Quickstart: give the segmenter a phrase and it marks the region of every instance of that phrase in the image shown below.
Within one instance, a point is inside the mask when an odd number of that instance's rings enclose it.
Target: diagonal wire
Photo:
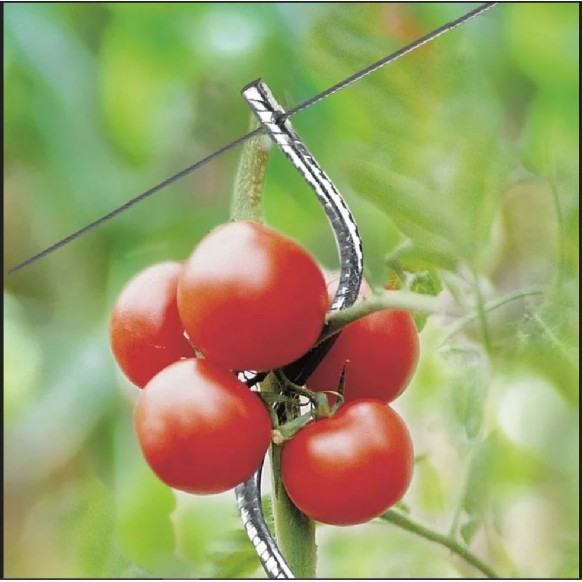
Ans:
[[[113,210],[36,254],[9,270],[8,273],[12,274],[21,269],[37,261],[69,243],[138,203],[167,186],[177,181],[183,177],[205,165],[212,160],[218,157],[256,135],[260,134],[264,130],[260,127],[233,141],[216,151],[182,170],[145,191]]]
[[[202,159],[196,162],[131,199],[122,205],[20,263],[7,272],[11,274],[43,258],[107,221],[111,219],[162,189],[205,165],[216,158],[253,137],[263,132],[264,128],[260,127],[238,138]],[[282,117],[286,119],[306,109],[363,78],[368,75],[449,31],[463,24],[494,6],[498,2],[488,2],[432,31],[345,79],[289,110]]]
[[[443,25],[437,28],[407,45],[350,76],[286,112],[282,117],[287,118],[300,112],[369,75],[384,66],[413,51],[423,45],[435,39],[445,33],[461,25],[496,5],[498,2],[488,2],[480,6],[458,18]]]

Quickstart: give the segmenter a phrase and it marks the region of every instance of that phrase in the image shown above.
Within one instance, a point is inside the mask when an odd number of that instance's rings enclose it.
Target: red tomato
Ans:
[[[110,341],[113,354],[123,372],[137,386],[142,387],[157,373],[170,364],[184,357],[193,357],[194,351],[184,335],[184,329],[178,315],[176,296],[178,279],[184,265],[174,262],[164,262],[147,268],[127,283],[121,292],[115,305],[110,324]]]
[[[347,361],[344,391],[344,397],[347,402],[362,398],[375,398],[389,403],[402,393],[408,384],[414,372],[418,359],[419,347],[417,330],[411,314],[401,310],[385,310],[373,313],[347,326],[307,382],[309,388],[316,391],[337,389],[343,367]]]
[[[309,350],[317,339],[322,329],[327,308],[327,300],[325,283],[318,267],[309,254],[295,242],[273,230],[258,223],[242,221],[225,224],[215,229],[199,243],[188,261],[178,286],[178,306],[181,318],[193,344],[210,360],[230,369],[266,370],[280,367],[293,361]]]
[[[188,359],[172,364],[154,377],[142,391],[136,408],[135,425],[141,448],[148,463],[159,478],[171,487],[192,493],[203,494],[223,492],[239,484],[251,476],[267,452],[271,436],[271,423],[267,409],[258,396],[252,392],[231,373],[205,360]]]
[[[298,432],[294,438],[285,444],[282,454],[281,470],[282,480],[289,496],[296,506],[308,516],[318,521],[333,525],[349,525],[363,523],[378,516],[395,503],[403,496],[411,481],[413,468],[413,448],[411,438],[403,421],[389,406],[376,400],[369,399],[356,401],[345,405],[332,417],[313,422]]]

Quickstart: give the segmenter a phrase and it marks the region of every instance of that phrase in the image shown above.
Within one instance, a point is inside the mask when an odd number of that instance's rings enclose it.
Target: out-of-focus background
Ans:
[[[394,279],[463,310],[463,319],[420,318],[422,358],[412,384],[395,405],[412,429],[417,456],[414,481],[400,508],[414,519],[463,543],[504,577],[578,577],[578,4],[503,4],[294,118],[297,130],[348,199],[363,234],[367,279],[377,288]],[[4,214],[5,270],[247,131],[250,114],[238,91],[251,80],[262,76],[280,101],[291,107],[476,4],[170,4],[54,4],[6,5],[4,32]],[[108,348],[108,317],[118,291],[131,276],[156,261],[184,259],[204,233],[226,220],[240,149],[231,152],[38,263],[4,279],[4,489],[5,577],[236,577],[262,574],[241,530],[232,493],[207,498],[176,494],[153,478],[140,455],[132,429],[132,411],[137,391],[117,371]],[[349,528],[318,528],[320,577],[471,577],[479,573],[444,549],[384,522]],[[268,223],[299,240],[329,269],[338,265],[332,236],[314,196],[278,151],[273,153],[266,173],[265,212]]]

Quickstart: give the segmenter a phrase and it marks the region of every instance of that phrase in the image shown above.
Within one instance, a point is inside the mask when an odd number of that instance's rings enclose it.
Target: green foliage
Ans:
[[[295,117],[295,127],[349,202],[362,233],[368,281],[376,288],[391,283],[431,296],[451,315],[415,316],[421,332],[421,359],[411,386],[394,404],[412,430],[418,462],[412,487],[399,506],[410,517],[451,535],[504,576],[578,577],[579,185],[578,4],[503,4]],[[238,91],[248,81],[263,76],[281,102],[293,106],[469,8],[451,3],[417,4],[123,4],[7,4],[4,29],[5,265],[10,267],[247,131],[249,112]],[[184,259],[202,236],[227,218],[239,154],[226,155],[41,262],[4,280],[5,574],[9,577],[241,577],[261,574],[255,554],[241,530],[232,495],[200,498],[176,494],[155,479],[141,458],[131,427],[136,391],[118,377],[107,347],[107,322],[112,302],[123,284],[141,268],[156,261]],[[474,577],[475,571],[447,551],[393,525],[370,524],[353,528],[318,528],[318,575],[330,577]],[[313,194],[279,152],[273,151],[266,171],[263,208],[266,222],[299,240],[326,267],[337,266],[335,243]],[[477,281],[485,308],[478,314]]]
[[[446,355],[452,370],[449,382],[450,396],[456,418],[462,425],[468,438],[473,440],[478,435],[483,421],[484,407],[486,399],[488,384],[490,380],[485,355],[476,347],[467,346],[460,348],[451,347],[451,351]]]
[[[115,536],[123,552],[134,564],[155,576],[170,571],[174,575],[185,575],[186,571],[181,568],[174,556],[174,551],[176,542],[174,530],[170,517],[175,505],[174,497],[171,490],[158,480],[142,458],[134,438],[124,430],[119,430],[119,441],[117,447],[119,451],[116,490],[116,505]],[[128,442],[133,442],[133,446],[128,446]]]

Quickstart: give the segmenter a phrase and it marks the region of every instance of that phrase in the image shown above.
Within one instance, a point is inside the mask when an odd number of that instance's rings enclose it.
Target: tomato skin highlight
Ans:
[[[215,229],[199,243],[187,263],[178,286],[178,307],[181,319],[192,341],[207,359],[234,370],[266,370],[280,367],[297,359],[311,348],[320,334],[328,305],[325,282],[317,265],[309,254],[294,241],[263,225],[249,221],[230,222]]]
[[[344,392],[345,403],[364,398],[376,398],[385,402],[391,402],[402,393],[410,381],[417,365],[419,354],[419,346],[418,333],[412,316],[409,312],[398,310],[383,310],[368,315],[352,323],[344,328],[333,346],[308,380],[307,385],[312,391],[337,390],[342,370],[346,364]]]
[[[184,328],[178,314],[176,295],[178,280],[183,268],[182,264],[175,262],[165,262],[147,267],[127,283],[118,296],[110,321],[110,343],[112,352],[118,364],[128,379],[141,388],[156,374],[170,364],[180,359],[194,357],[194,350],[184,336]]]
[[[334,416],[313,422],[298,432],[293,439],[285,444],[282,454],[281,470],[282,480],[289,496],[296,506],[308,516],[323,523],[343,526],[363,523],[380,515],[400,499],[406,491],[412,478],[414,458],[412,441],[403,420],[387,405],[376,400],[364,399],[344,405]]]
[[[147,462],[159,478],[170,487],[197,494],[219,493],[234,487],[250,477],[266,454],[271,438],[271,421],[266,408],[257,395],[253,393],[230,372],[204,360],[190,359],[172,364],[154,377],[141,392],[135,415],[135,427],[141,448]]]

